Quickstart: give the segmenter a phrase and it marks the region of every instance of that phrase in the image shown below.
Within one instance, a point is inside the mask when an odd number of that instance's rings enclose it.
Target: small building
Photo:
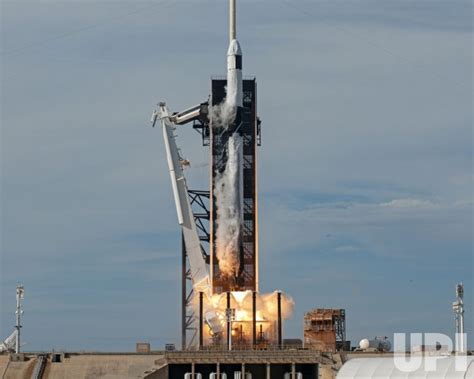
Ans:
[[[328,352],[334,352],[338,350],[347,350],[345,319],[345,309],[322,309],[318,308],[307,312],[304,317],[304,347],[311,349]]]
[[[150,353],[151,349],[150,347],[150,343],[142,342],[137,342],[136,345],[136,353]]]

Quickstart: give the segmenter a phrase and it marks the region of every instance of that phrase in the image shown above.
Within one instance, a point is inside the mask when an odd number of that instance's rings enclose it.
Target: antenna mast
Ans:
[[[16,325],[15,327],[17,332],[16,335],[16,342],[15,351],[17,354],[20,353],[20,331],[22,327],[21,324],[21,316],[23,313],[21,301],[24,299],[24,295],[25,291],[23,285],[19,284],[18,284],[16,288],[16,300],[17,304],[16,307]]]
[[[462,282],[456,285],[456,300],[453,304],[453,311],[455,315],[456,334],[455,338],[456,342],[456,352],[462,354],[466,352],[465,340],[464,331],[464,303],[463,305],[464,287]]]

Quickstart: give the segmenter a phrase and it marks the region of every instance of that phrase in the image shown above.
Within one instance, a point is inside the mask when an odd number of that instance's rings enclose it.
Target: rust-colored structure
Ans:
[[[304,344],[305,348],[313,349],[323,351],[334,352],[338,350],[343,350],[346,344],[345,309],[313,309],[305,314],[304,319]]]

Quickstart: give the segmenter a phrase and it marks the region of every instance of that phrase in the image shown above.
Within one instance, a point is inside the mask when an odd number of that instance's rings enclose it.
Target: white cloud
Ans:
[[[405,198],[400,199],[394,199],[390,201],[384,203],[378,204],[382,207],[401,209],[409,209],[413,210],[428,209],[432,209],[438,206],[434,203],[432,201],[423,199]]]

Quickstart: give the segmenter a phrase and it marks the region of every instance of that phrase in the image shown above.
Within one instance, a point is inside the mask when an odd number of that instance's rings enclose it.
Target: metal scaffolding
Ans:
[[[304,317],[304,343],[306,348],[314,349],[324,351],[328,351],[347,350],[346,331],[346,315],[344,309],[321,309],[317,308],[307,312]]]
[[[257,148],[261,143],[261,123],[257,116],[257,83],[254,77],[243,80],[243,94],[242,123],[240,131],[242,136],[243,146],[242,178],[243,184],[242,192],[243,212],[242,232],[239,256],[241,263],[236,283],[232,283],[229,279],[221,275],[217,256],[216,245],[211,246],[211,276],[213,293],[221,293],[234,290],[243,290],[258,291],[258,217],[257,170]],[[216,201],[214,194],[216,183],[216,176],[225,169],[228,156],[228,141],[230,134],[219,125],[218,119],[214,120],[211,112],[208,127],[209,129],[210,141],[203,139],[203,144],[208,142],[211,152],[211,193],[213,197],[212,202]],[[226,96],[227,79],[215,77],[211,82],[211,94],[209,102],[210,107],[217,106],[223,102]],[[211,216],[210,231],[215,239],[217,229],[217,207],[214,202]],[[206,129],[202,129],[203,135],[207,135]]]
[[[193,288],[190,268],[183,236],[182,237],[182,317],[181,330],[182,328],[181,340],[182,350],[188,350],[196,348],[198,328],[196,325],[196,315],[192,306],[192,302],[194,293]],[[210,217],[209,206],[209,191],[192,190],[188,190],[188,194],[191,206],[193,207],[193,212],[201,243],[202,253],[207,265],[209,262],[208,245],[210,241],[210,237],[208,229],[208,224]],[[207,247],[202,244],[207,242]]]

